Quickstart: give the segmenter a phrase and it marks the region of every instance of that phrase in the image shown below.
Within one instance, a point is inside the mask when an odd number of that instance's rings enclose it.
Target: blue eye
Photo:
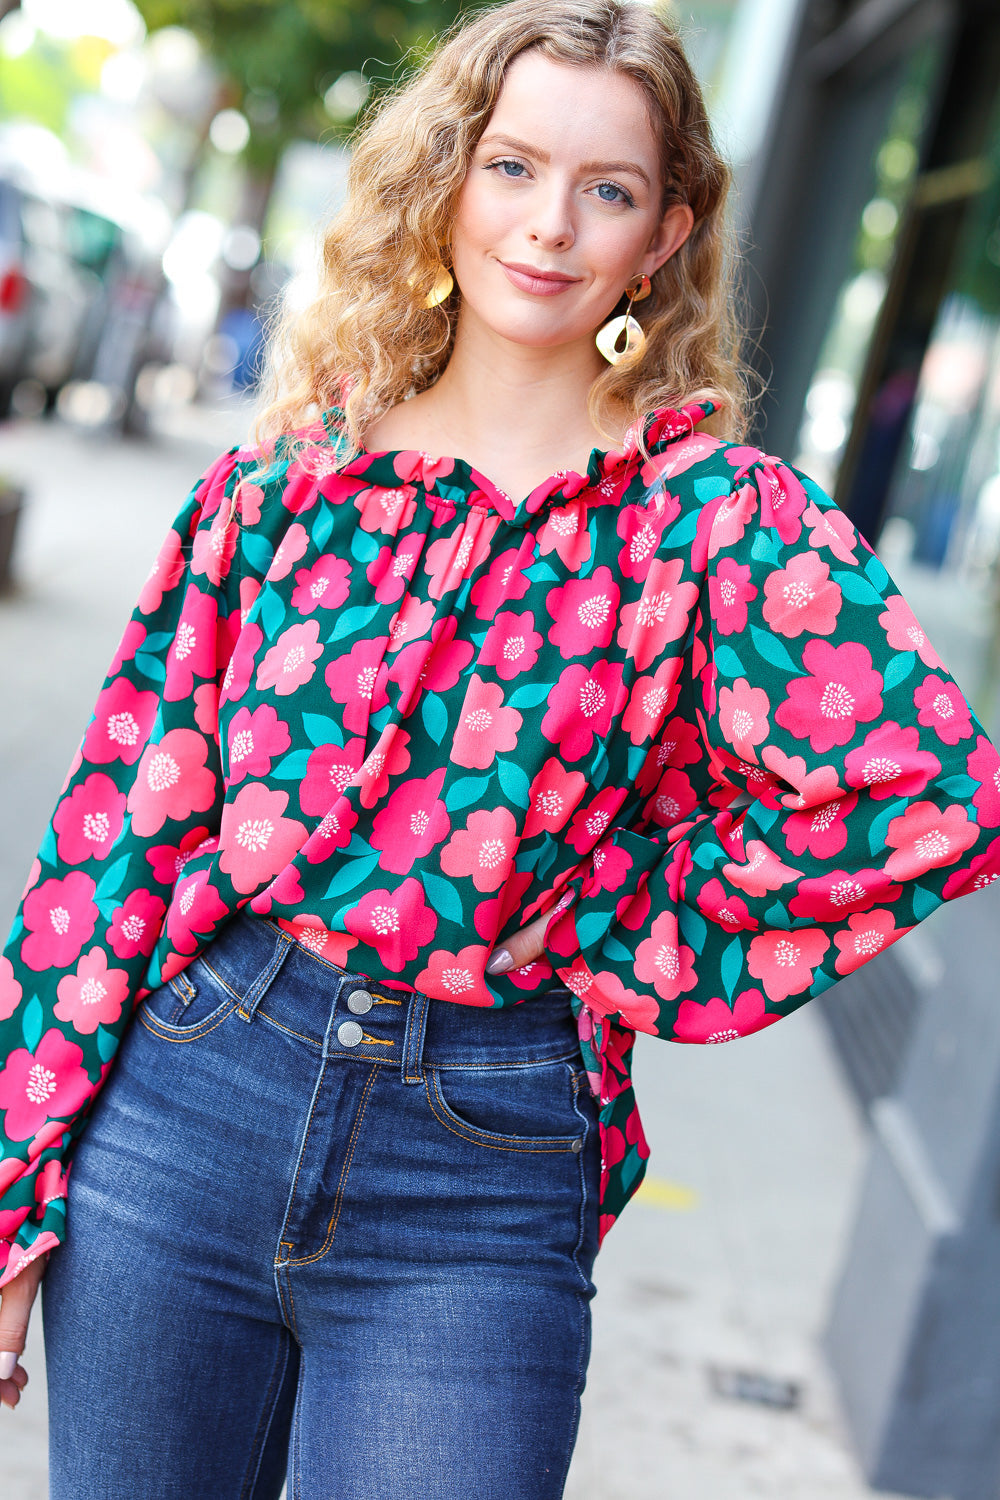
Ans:
[[[513,159],[502,159],[490,163],[488,169],[494,170],[499,168],[504,176],[517,179],[524,174],[526,169],[523,163]]]
[[[618,185],[610,182],[603,182],[598,185],[597,192],[603,202],[610,203],[619,203],[623,202],[634,207],[634,201],[629,193]],[[618,196],[607,196],[612,193]]]

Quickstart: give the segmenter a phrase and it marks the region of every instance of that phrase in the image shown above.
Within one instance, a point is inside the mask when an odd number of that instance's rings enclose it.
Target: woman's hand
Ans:
[[[504,939],[501,946],[494,950],[486,966],[486,974],[495,975],[505,973],[524,966],[541,956],[544,950],[544,932],[554,912],[551,908],[541,916]]]
[[[0,1402],[13,1408],[20,1398],[21,1391],[28,1380],[28,1373],[16,1360],[23,1353],[31,1309],[40,1283],[47,1267],[48,1256],[47,1252],[28,1262],[0,1292]]]

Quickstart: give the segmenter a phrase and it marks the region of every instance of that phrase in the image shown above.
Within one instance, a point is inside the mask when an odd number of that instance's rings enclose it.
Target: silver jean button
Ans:
[[[359,1023],[355,1021],[345,1021],[338,1026],[337,1035],[338,1041],[346,1048],[352,1048],[356,1046],[362,1041],[364,1033]]]
[[[374,1002],[372,997],[365,989],[356,989],[350,993],[347,999],[347,1007],[354,1014],[358,1015],[367,1013],[372,1007]]]

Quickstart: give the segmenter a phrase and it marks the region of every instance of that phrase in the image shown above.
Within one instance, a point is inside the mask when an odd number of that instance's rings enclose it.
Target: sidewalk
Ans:
[[[837,1071],[818,1012],[807,1006],[779,1025],[729,1047],[683,1047],[641,1038],[636,1069],[639,1097],[653,1153],[648,1181],[609,1236],[597,1262],[593,1361],[566,1500],[860,1500],[871,1493],[854,1464],[817,1343],[842,1255],[865,1149],[864,1135]],[[14,706],[0,726],[0,776],[4,837],[0,862],[0,926],[6,931],[33,854],[128,614],[165,531],[195,479],[213,457],[246,435],[245,415],[237,408],[226,414],[186,413],[154,444],[99,445],[56,424],[14,424],[0,429],[0,466],[30,480],[31,500],[18,558],[19,592],[0,602],[0,700]],[[0,1407],[0,1491],[6,1500],[45,1500],[46,1403],[40,1318],[34,1319],[25,1361],[31,1381],[16,1411]],[[716,1394],[711,1367],[799,1382],[801,1404],[782,1411]]]

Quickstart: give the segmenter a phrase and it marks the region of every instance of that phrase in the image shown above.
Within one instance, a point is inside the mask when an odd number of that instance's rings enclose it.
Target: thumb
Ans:
[[[47,1254],[29,1262],[0,1292],[0,1380],[11,1379],[18,1358],[24,1349],[31,1309],[47,1262]]]
[[[501,946],[494,951],[486,965],[486,973],[498,974],[523,967],[538,958],[544,952],[544,932],[554,913],[550,910],[502,940]]]

